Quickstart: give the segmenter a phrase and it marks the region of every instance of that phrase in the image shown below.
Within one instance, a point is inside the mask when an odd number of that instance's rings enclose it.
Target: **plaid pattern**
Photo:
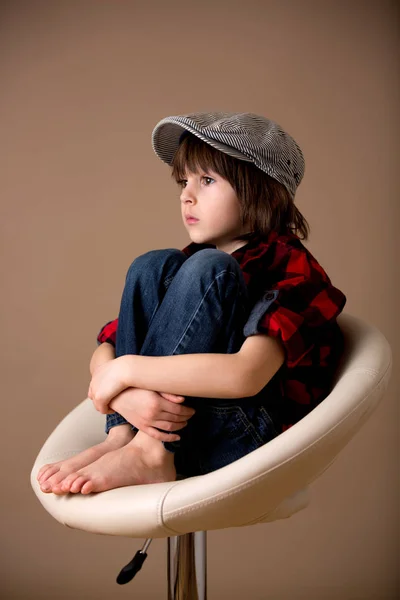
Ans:
[[[275,424],[283,431],[299,421],[328,395],[331,389],[333,376],[343,349],[343,336],[336,319],[345,306],[346,296],[332,284],[324,269],[296,235],[291,233],[281,235],[272,231],[268,236],[253,236],[249,242],[231,254],[239,262],[247,286],[251,308],[243,332],[246,337],[259,333],[279,338],[285,350],[285,362],[263,390],[266,395],[266,405],[274,418]],[[103,325],[97,337],[98,346],[105,341],[115,346],[118,318]],[[203,248],[216,248],[210,244],[197,244],[193,242],[181,250],[189,257]],[[274,395],[273,406],[267,404]]]

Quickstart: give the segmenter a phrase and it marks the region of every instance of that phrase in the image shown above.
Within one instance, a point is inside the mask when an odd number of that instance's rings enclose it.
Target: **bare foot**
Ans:
[[[174,454],[166,450],[160,441],[155,440],[143,432],[139,431],[131,442],[121,448],[107,453],[91,464],[66,477],[61,485],[61,492],[55,491],[55,493],[77,493],[88,494],[92,492],[100,492],[124,486],[142,484],[163,482],[176,480],[176,471],[174,463]]]
[[[49,493],[60,487],[63,480],[69,475],[97,460],[106,453],[122,447],[131,441],[135,434],[129,425],[123,424],[111,428],[106,439],[102,442],[79,453],[71,458],[53,463],[44,465],[38,472],[37,479],[43,492]]]

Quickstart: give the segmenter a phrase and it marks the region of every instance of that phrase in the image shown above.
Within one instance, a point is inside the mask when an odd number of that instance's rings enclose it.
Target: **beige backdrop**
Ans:
[[[201,2],[67,1],[2,1],[0,11],[1,250],[2,484],[1,599],[166,599],[166,540],[154,540],[141,573],[126,587],[114,583],[118,571],[142,545],[143,540],[106,537],[64,528],[43,509],[30,488],[29,475],[36,456],[48,435],[67,412],[86,397],[90,378],[89,363],[101,325],[117,316],[127,268],[136,256],[154,248],[183,247],[190,241],[180,218],[178,187],[171,181],[169,168],[156,157],[151,146],[151,130],[162,117],[199,110],[249,111],[269,116],[289,131],[303,148],[307,170],[296,197],[297,204],[310,223],[312,235],[306,244],[347,298],[346,310],[380,327],[398,356],[397,240],[399,136],[399,10],[395,2],[301,0]],[[395,391],[398,374],[395,367],[388,392],[375,414],[324,475],[313,486],[311,507],[286,521],[243,528],[208,532],[208,585],[210,599],[339,600],[394,599],[398,596],[398,395]]]

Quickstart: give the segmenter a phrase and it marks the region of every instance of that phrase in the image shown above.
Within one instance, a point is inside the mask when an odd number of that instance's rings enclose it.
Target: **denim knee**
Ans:
[[[211,264],[215,265],[216,264],[222,268],[220,269],[226,268],[226,266],[233,266],[236,270],[240,271],[240,266],[237,260],[230,255],[230,254],[218,249],[210,248],[205,248],[198,251],[189,258],[192,265],[198,265],[198,268],[203,268]]]
[[[247,296],[247,286],[240,265],[236,259],[224,251],[212,248],[206,248],[196,252],[187,260],[182,268],[188,269],[191,277],[193,276],[193,271],[198,276],[210,269],[213,269],[215,273],[219,274],[225,271],[228,271],[233,274],[240,283],[240,286],[244,295]]]
[[[169,248],[165,249],[159,249],[151,250],[142,254],[135,258],[129,267],[128,274],[133,268],[137,269],[138,267],[143,269],[150,268],[153,262],[157,262],[157,263],[165,257],[177,255],[177,256],[181,255],[186,256],[182,251],[176,248]]]

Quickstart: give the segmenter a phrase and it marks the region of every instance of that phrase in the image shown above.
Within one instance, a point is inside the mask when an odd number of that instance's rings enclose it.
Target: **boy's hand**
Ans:
[[[122,392],[110,402],[110,408],[122,415],[126,420],[143,432],[156,439],[162,441],[175,441],[179,439],[179,435],[160,432],[157,428],[172,432],[179,430],[186,426],[189,419],[194,415],[195,411],[193,408],[180,405],[186,398],[174,394],[152,391],[130,387]]]
[[[123,363],[117,358],[103,363],[96,367],[93,373],[88,392],[88,396],[93,402],[96,409],[103,414],[109,414],[115,412],[108,408],[109,402],[121,392],[128,387],[124,381],[124,377],[125,373]]]

